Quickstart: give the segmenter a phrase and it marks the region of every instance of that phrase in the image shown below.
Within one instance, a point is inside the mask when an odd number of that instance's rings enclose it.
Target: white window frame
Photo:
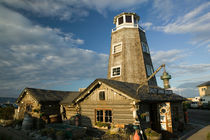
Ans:
[[[112,49],[112,54],[116,54],[117,53],[122,52],[122,42],[117,43],[113,44]],[[119,46],[120,44],[121,50],[118,52],[114,52],[116,46]]]
[[[116,66],[112,67],[111,68],[111,77],[117,77],[121,76],[121,65]],[[113,76],[113,69],[115,69],[116,68],[120,68],[120,74],[118,75]]]

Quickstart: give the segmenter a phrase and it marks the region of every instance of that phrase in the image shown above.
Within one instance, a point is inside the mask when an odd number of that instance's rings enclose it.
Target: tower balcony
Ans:
[[[128,24],[124,24],[120,26],[118,26],[112,29],[112,32],[114,32],[120,29],[125,28],[138,28],[144,32],[145,32],[144,28],[142,27],[138,24],[134,24],[132,25]]]

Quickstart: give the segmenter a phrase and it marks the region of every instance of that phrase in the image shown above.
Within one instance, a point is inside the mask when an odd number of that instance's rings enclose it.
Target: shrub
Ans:
[[[148,129],[145,129],[145,134],[148,136],[160,136],[160,134],[150,128],[146,128]]]
[[[111,125],[109,123],[97,122],[96,121],[96,126],[101,127],[109,127]]]

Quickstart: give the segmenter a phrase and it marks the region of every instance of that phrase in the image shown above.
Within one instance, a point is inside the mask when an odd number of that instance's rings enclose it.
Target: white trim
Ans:
[[[120,43],[116,43],[112,45],[112,54],[116,54],[117,53],[122,52],[122,42],[118,42]],[[121,51],[114,53],[114,47],[120,45],[121,47]]]
[[[117,77],[121,76],[121,65],[117,65],[119,66],[115,66],[111,67],[111,77]],[[120,68],[120,75],[113,76],[112,74],[113,72],[114,67],[115,68]]]

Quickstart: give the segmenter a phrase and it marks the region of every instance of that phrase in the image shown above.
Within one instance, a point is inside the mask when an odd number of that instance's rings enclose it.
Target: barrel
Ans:
[[[27,114],[25,114],[24,119],[22,123],[22,129],[25,130],[31,130],[33,127],[33,118],[32,118]]]

